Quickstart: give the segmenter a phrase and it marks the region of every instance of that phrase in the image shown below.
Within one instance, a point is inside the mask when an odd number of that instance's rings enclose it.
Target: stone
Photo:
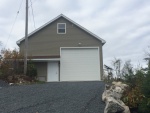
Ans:
[[[105,112],[103,113],[114,113],[123,112],[125,110],[124,107],[123,107],[118,104],[113,102],[108,102],[110,103],[106,105]]]
[[[116,86],[120,87],[122,90],[126,90],[124,89],[128,87],[128,85],[126,84],[121,83],[123,82],[112,82],[113,85]]]
[[[102,95],[102,102],[103,100],[106,104],[105,108],[104,113],[130,113],[129,107],[124,104],[123,101],[120,100],[124,91],[126,87],[128,87],[127,85],[122,83],[123,82],[114,82],[111,84],[113,84],[112,86],[106,85],[105,84],[105,89]]]
[[[129,107],[128,106],[124,106],[124,110],[125,109],[122,113],[130,113]]]
[[[106,98],[109,97],[112,95],[110,91],[109,90],[105,90],[105,93],[104,91],[102,95],[102,99],[104,102],[108,99]]]
[[[106,113],[110,113],[123,112],[125,110],[123,106],[121,105],[122,101],[121,103],[113,98],[114,97],[108,97],[107,100],[105,109]]]
[[[9,85],[13,85],[15,83],[9,83]]]
[[[105,84],[107,85],[105,85],[105,90],[106,90],[110,89],[110,85]]]

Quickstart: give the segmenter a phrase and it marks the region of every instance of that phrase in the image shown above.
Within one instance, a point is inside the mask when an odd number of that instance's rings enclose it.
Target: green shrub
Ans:
[[[4,79],[7,80],[8,76],[12,76],[16,74],[22,74],[23,72],[23,65],[22,67],[23,61],[23,57],[17,49],[11,50],[7,49],[3,49],[1,50],[1,54],[0,56],[2,56],[0,60],[0,79]]]
[[[128,106],[130,107],[128,108],[138,108],[139,104],[142,102],[145,97],[140,90],[140,88],[139,87],[135,87],[135,88],[130,89],[125,92],[122,98],[123,102]]]
[[[35,66],[32,62],[29,62],[27,66],[27,76],[32,77],[30,78],[35,78],[37,75],[37,70]]]
[[[137,109],[139,109],[139,113],[150,113],[150,98],[147,98],[143,99],[143,101],[139,104],[139,108]]]
[[[141,90],[142,88],[142,93],[144,94],[146,98],[143,100],[139,106],[139,109],[141,113],[150,113],[150,60],[148,60],[148,67],[145,69],[146,73],[145,71],[145,76],[142,86]]]

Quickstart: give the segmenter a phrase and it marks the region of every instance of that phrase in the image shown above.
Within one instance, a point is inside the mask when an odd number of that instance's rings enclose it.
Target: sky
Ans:
[[[122,59],[122,65],[126,60],[131,60],[131,63],[135,66],[146,66],[146,62],[143,60],[145,56],[145,52],[150,44],[150,0],[29,0],[29,33],[33,31],[49,21],[62,13],[63,14],[100,37],[106,41],[106,43],[103,47],[103,56],[104,64],[109,65],[107,66],[112,66],[112,61],[116,58]],[[0,0],[0,40],[2,44],[0,48],[12,49],[17,48],[16,41],[23,37],[25,33],[25,0]]]

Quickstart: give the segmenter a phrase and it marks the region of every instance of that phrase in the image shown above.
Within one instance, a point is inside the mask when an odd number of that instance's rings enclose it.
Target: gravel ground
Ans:
[[[4,87],[0,89],[0,113],[103,113],[104,111],[105,104],[101,101],[101,97],[102,93],[104,90],[104,83],[102,82],[56,82],[54,83],[50,83],[40,84],[30,85],[18,86]]]
[[[0,89],[3,87],[8,87],[9,85],[9,84],[1,80],[0,81]]]

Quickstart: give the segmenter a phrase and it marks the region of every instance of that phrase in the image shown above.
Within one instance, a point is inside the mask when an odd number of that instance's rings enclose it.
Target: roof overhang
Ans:
[[[45,58],[47,59],[43,58],[33,59],[28,58],[27,61],[41,62],[55,61],[60,61],[60,58]],[[4,60],[10,61],[14,61],[14,59],[6,59]],[[18,61],[24,61],[24,59],[15,59]]]
[[[60,15],[48,22],[34,31],[28,34],[28,38],[29,37],[35,33],[42,29],[56,20],[61,17],[62,17],[69,21],[77,26],[91,35],[101,41],[103,45],[107,42],[106,41],[93,33],[80,25],[67,17],[65,15],[61,14]],[[22,41],[26,38],[24,37],[22,38],[16,42],[18,46],[21,42]]]
[[[60,61],[60,58],[52,58],[48,59],[30,59],[31,61],[36,62],[43,62],[56,61]]]

